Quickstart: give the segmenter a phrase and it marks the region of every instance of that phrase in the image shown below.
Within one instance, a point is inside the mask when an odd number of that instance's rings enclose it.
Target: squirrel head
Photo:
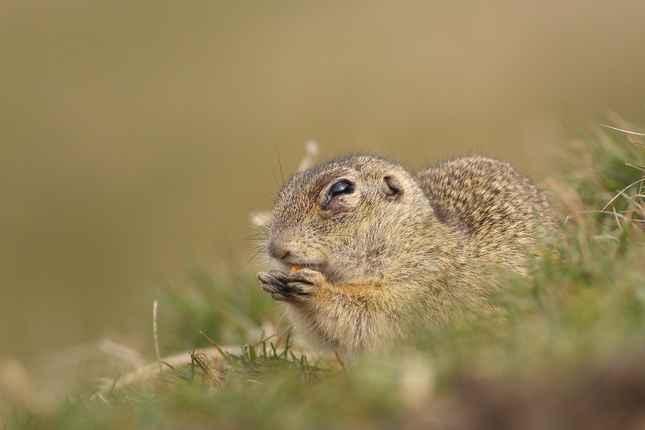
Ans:
[[[404,246],[408,243],[408,238],[417,235],[419,225],[428,223],[434,214],[429,202],[413,177],[402,166],[374,156],[364,155],[355,155],[325,163],[297,173],[285,184],[279,194],[272,213],[266,245],[267,253],[281,270],[287,271],[296,265],[321,271],[331,283],[342,283],[372,280],[382,277]]]

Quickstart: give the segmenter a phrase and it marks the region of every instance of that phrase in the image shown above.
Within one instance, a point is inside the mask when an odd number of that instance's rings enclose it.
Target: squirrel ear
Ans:
[[[401,181],[397,177],[393,175],[388,175],[383,177],[383,186],[386,196],[391,199],[398,199],[403,193],[403,185]]]

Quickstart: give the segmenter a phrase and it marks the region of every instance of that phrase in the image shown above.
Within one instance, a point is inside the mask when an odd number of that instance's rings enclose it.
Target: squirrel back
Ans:
[[[472,241],[479,257],[489,260],[491,264],[497,264],[521,274],[527,274],[526,259],[526,251],[538,253],[540,248],[552,245],[557,227],[555,215],[546,197],[527,177],[520,174],[508,162],[477,156],[471,156],[448,161],[416,174],[419,183],[440,221],[456,223]]]

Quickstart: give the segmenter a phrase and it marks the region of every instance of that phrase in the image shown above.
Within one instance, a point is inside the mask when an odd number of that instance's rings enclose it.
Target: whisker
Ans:
[[[263,249],[258,249],[251,257],[248,262],[244,265],[240,271],[237,276],[240,276],[242,273],[251,262],[260,255],[262,254]]]
[[[276,144],[275,150],[276,148],[276,152],[278,159],[279,165],[282,182],[283,183],[279,184],[279,188],[283,188],[282,187],[284,184],[284,178],[283,171],[281,163],[280,155]]]
[[[276,175],[275,169],[274,168],[270,161],[270,165],[271,169],[275,182],[279,189],[281,186]]]

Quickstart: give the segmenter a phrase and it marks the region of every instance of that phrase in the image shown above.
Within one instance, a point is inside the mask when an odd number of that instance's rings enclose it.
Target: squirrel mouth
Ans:
[[[298,271],[302,269],[309,269],[317,271],[321,271],[322,267],[322,266],[318,265],[308,264],[294,264],[289,271],[289,273],[292,273]]]
[[[287,272],[291,274],[300,270],[304,269],[308,269],[317,271],[322,272],[323,267],[321,265],[307,264],[299,263],[301,264],[294,264],[288,263],[290,264],[283,265],[283,271]]]
[[[284,273],[288,273],[290,274],[303,269],[309,269],[317,271],[321,271],[323,267],[321,265],[301,263],[289,262],[284,261],[280,260],[274,260],[274,267],[280,271]]]

